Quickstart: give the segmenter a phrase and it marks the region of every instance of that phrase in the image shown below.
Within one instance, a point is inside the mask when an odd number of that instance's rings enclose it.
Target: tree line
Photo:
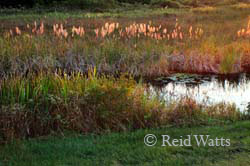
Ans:
[[[151,0],[0,0],[0,7],[26,7],[31,8],[37,6],[43,6],[47,7],[54,6],[67,6],[69,5],[73,7],[87,8],[90,7],[107,7],[107,5],[111,7],[112,6],[118,5],[120,3],[142,3],[146,4],[150,3]]]

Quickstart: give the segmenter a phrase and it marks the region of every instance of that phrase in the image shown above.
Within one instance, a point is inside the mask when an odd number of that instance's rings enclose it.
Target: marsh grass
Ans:
[[[244,10],[250,9],[250,5],[247,3],[239,3],[232,5],[232,7],[233,9]]]
[[[249,26],[240,26],[230,20],[239,15],[233,13],[232,16],[228,14],[231,9],[223,8],[217,9],[227,13],[222,19],[218,16],[218,20],[223,19],[226,20],[225,26],[218,30],[218,23],[207,25],[202,25],[202,23],[194,23],[186,24],[185,18],[177,19],[169,18],[170,22],[165,22],[161,19],[155,21],[143,22],[128,22],[112,20],[106,22],[94,21],[93,26],[83,23],[77,25],[64,23],[47,22],[41,21],[25,25],[19,28],[18,26],[14,27],[2,34],[0,38],[1,48],[0,54],[1,58],[1,77],[7,77],[10,75],[26,75],[28,72],[55,71],[59,69],[66,72],[79,72],[87,73],[88,67],[93,66],[97,68],[98,73],[113,73],[126,72],[136,76],[143,76],[145,77],[167,75],[171,72],[216,73],[217,74],[227,74],[241,72],[248,72],[246,65],[249,60],[246,55],[249,49],[245,44],[248,42]],[[233,53],[224,51],[231,45],[242,48],[237,50],[239,57],[235,60]],[[218,13],[209,13],[194,17],[195,19],[206,18],[210,21],[212,16],[217,17]],[[184,56],[180,62],[176,63],[175,59],[180,56]],[[247,14],[243,11],[242,15]]]
[[[229,48],[225,48],[225,50],[223,54],[224,54],[224,57],[220,66],[221,68],[221,72],[224,73],[233,73],[235,70],[236,72],[241,70],[240,67],[241,67],[240,64],[237,65],[236,61],[237,62],[238,60],[238,64],[239,63],[239,60],[241,56],[240,57],[239,51],[236,50],[238,49],[231,46],[227,47]]]
[[[97,77],[96,69],[89,73],[88,78],[78,73],[70,77],[65,72],[62,76],[56,75],[47,75],[31,76],[28,78],[16,78],[1,82],[1,92],[0,96],[1,100],[1,126],[1,140],[7,141],[16,138],[31,137],[46,134],[55,131],[67,129],[75,130],[81,132],[95,132],[129,130],[137,128],[155,126],[159,123],[160,113],[161,104],[156,101],[151,101],[144,97],[143,89],[138,85],[132,79],[123,77],[117,79],[112,77]]]
[[[210,123],[207,119],[210,119],[213,123],[238,120],[247,119],[248,115],[239,113],[235,107],[228,105],[217,105],[210,107],[197,103],[191,99],[187,99],[171,103],[167,105],[160,101],[156,98],[152,98],[145,94],[146,87],[142,84],[138,84],[128,75],[123,75],[117,78],[110,76],[106,76],[98,75],[96,68],[90,69],[87,76],[80,73],[75,73],[70,76],[63,72],[59,72],[55,74],[50,74],[30,75],[26,78],[16,77],[2,81],[0,87],[1,91],[0,96],[1,114],[0,118],[1,142],[8,142],[16,138],[22,138],[35,137],[48,134],[54,132],[62,132],[65,130],[70,130],[82,133],[100,133],[114,131],[129,131],[141,128],[146,128],[157,127],[168,124],[181,126],[204,125]]]
[[[206,13],[217,12],[218,11],[216,7],[207,6],[205,7],[200,7],[191,9],[191,11],[198,14],[199,13]]]
[[[16,138],[27,138],[50,134],[54,132],[61,133],[65,130],[71,130],[82,133],[100,133],[114,131],[128,131],[141,128],[158,127],[168,125],[183,126],[202,125],[220,123],[250,118],[244,114],[240,114],[233,105],[217,105],[208,107],[189,99],[171,103],[167,105],[155,98],[151,98],[145,94],[145,84],[137,84],[133,77],[152,77],[165,76],[172,72],[207,73],[225,74],[250,71],[250,63],[249,54],[250,50],[247,31],[242,32],[245,26],[246,16],[250,13],[246,10],[234,13],[231,8],[218,8],[219,12],[206,11],[196,16],[190,13],[191,18],[184,13],[180,16],[170,14],[162,9],[154,10],[151,14],[161,15],[158,20],[148,21],[156,17],[140,19],[114,18],[125,13],[106,13],[113,18],[90,20],[94,17],[103,17],[107,15],[97,16],[95,13],[89,16],[76,14],[69,20],[70,14],[54,13],[50,15],[39,15],[39,21],[35,22],[37,15],[28,15],[31,19],[21,20],[27,16],[0,16],[4,30],[0,32],[0,132],[0,142],[8,142]],[[132,18],[152,10],[139,11]],[[222,19],[226,25],[218,29]],[[237,33],[240,29],[242,34],[239,38]],[[92,17],[86,21],[80,18]],[[13,24],[17,18],[23,18]],[[171,8],[170,12],[176,13]],[[204,24],[205,19],[209,24]],[[221,16],[221,12],[226,14]]]

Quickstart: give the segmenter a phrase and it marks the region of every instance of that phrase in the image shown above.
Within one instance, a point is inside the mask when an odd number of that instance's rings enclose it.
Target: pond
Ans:
[[[169,102],[178,100],[184,97],[188,97],[194,99],[198,103],[204,103],[208,105],[216,104],[221,102],[226,103],[234,104],[241,111],[246,110],[250,102],[250,74],[240,74],[227,76],[217,75],[205,75],[183,74],[176,74],[168,77],[159,78],[149,84],[149,87],[148,91],[152,96],[156,96],[165,101],[165,102]]]

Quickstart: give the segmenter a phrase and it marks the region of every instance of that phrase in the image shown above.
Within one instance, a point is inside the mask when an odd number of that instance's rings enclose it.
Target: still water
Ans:
[[[210,75],[191,75],[177,74],[169,77],[159,78],[155,81],[149,85],[149,93],[154,96],[158,97],[166,102],[176,101],[184,97],[188,97],[193,99],[197,101],[197,103],[204,103],[208,105],[220,103],[222,102],[227,103],[235,104],[237,108],[241,111],[246,110],[248,105],[250,101],[250,75],[248,74],[232,75],[228,76]]]

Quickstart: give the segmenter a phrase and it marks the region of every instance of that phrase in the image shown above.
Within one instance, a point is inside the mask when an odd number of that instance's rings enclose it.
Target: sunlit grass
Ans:
[[[157,24],[150,21],[147,23],[140,23],[124,24],[120,22],[105,22],[101,25],[92,27],[76,26],[69,26],[62,24],[52,24],[52,28],[43,22],[37,23],[36,21],[31,24],[26,24],[23,28],[17,26],[2,34],[1,41],[1,50],[0,55],[3,57],[2,66],[6,66],[5,63],[12,63],[8,66],[16,66],[14,67],[6,68],[4,76],[8,76],[9,73],[18,74],[18,72],[24,72],[32,71],[31,66],[37,65],[39,71],[47,70],[51,71],[55,71],[58,66],[62,70],[71,71],[69,70],[86,72],[88,65],[94,65],[98,70],[98,72],[105,72],[111,73],[115,70],[121,72],[127,72],[134,75],[148,76],[167,75],[170,70],[186,72],[211,73],[215,73],[226,74],[236,72],[249,72],[240,66],[234,70],[228,70],[236,63],[241,61],[233,61],[229,65],[226,70],[221,70],[218,65],[225,66],[227,59],[224,58],[224,46],[234,45],[239,48],[238,55],[240,60],[246,51],[246,47],[239,49],[246,43],[249,36],[249,20],[245,28],[241,28],[236,32],[221,32],[219,36],[226,39],[221,41],[216,34],[212,34],[206,30],[206,26],[201,25],[197,26],[184,24],[176,18],[174,23],[170,24]],[[174,57],[180,56],[181,52],[185,53],[182,59],[183,68],[173,67],[176,63]],[[20,64],[14,64],[20,60],[25,64],[29,61],[29,65],[25,66],[25,69],[20,69]],[[154,65],[158,69],[146,70],[149,68],[154,68]],[[196,59],[189,64],[192,57]],[[198,69],[190,69],[189,66],[192,66]],[[248,60],[244,57],[244,64]],[[34,60],[39,57],[39,62]],[[232,42],[232,40],[238,40],[238,42]],[[198,58],[198,55],[202,55],[202,58]],[[48,57],[51,61],[46,60]]]
[[[217,10],[217,8],[215,7],[208,6],[204,7],[200,7],[191,9],[192,12],[197,13],[203,13],[201,12],[205,13],[216,12]]]
[[[250,4],[244,3],[238,3],[234,5],[232,5],[232,8],[241,10],[244,9],[242,10],[249,9],[250,9]]]

